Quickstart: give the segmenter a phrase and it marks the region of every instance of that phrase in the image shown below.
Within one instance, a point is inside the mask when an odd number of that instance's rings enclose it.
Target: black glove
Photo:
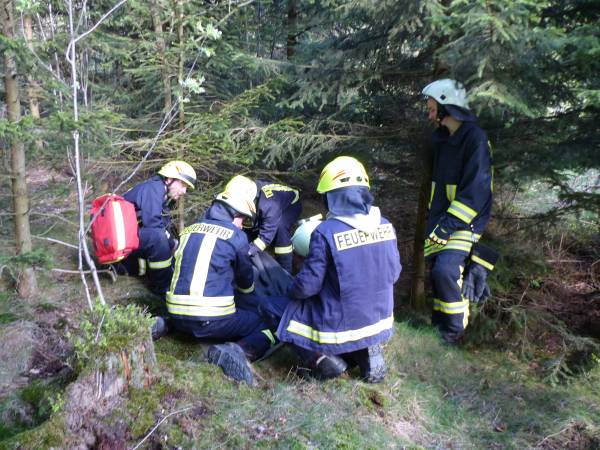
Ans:
[[[261,251],[254,243],[250,243],[248,254],[251,257],[253,257],[260,253]]]
[[[481,301],[485,301],[490,295],[490,289],[487,283],[488,270],[481,265],[476,263],[472,263],[468,268],[468,272],[464,278],[462,288],[462,295],[472,303],[478,303]]]

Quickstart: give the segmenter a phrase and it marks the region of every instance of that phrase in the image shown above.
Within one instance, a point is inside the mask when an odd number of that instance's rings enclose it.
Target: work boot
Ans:
[[[381,345],[377,344],[360,351],[360,356],[357,358],[359,367],[360,368],[361,378],[367,382],[375,384],[383,381],[387,371],[383,353],[383,349]]]
[[[168,334],[170,330],[167,322],[166,318],[161,316],[157,316],[154,323],[151,328],[152,340],[155,341]]]
[[[253,385],[253,376],[251,367],[242,348],[237,343],[227,342],[228,343],[212,345],[208,349],[207,358],[209,363],[219,366],[227,376],[237,381],[242,381],[250,385]]]
[[[443,344],[444,344],[451,347],[457,347],[460,343],[460,342],[464,335],[464,332],[456,332],[442,331],[440,332]]]
[[[310,370],[309,373],[312,377],[322,380],[336,378],[346,371],[347,367],[347,363],[340,357],[333,355],[319,355],[312,363],[308,365]]]

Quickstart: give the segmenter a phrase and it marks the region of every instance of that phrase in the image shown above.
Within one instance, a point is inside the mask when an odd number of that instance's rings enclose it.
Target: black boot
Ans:
[[[167,318],[161,316],[157,316],[154,323],[151,328],[152,340],[155,341],[168,334],[170,330],[168,323]]]
[[[347,369],[347,365],[345,361],[341,358],[337,356],[333,355],[321,355],[316,361],[313,371],[316,378],[321,379],[328,379],[335,378],[341,375]]]
[[[220,367],[226,375],[237,381],[242,381],[250,385],[253,385],[253,375],[251,367],[242,348],[237,343],[227,342],[228,343],[213,345],[209,347],[207,357],[209,363],[214,364]]]

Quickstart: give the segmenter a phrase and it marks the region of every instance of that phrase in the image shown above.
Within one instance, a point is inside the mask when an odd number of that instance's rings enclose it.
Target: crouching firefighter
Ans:
[[[249,233],[252,239],[249,252],[251,257],[264,250],[272,244],[276,261],[287,271],[291,273],[292,269],[293,249],[291,239],[291,227],[297,220],[301,212],[301,203],[299,197],[299,191],[284,185],[263,180],[253,180],[241,175],[232,178],[224,190],[231,192],[243,192],[254,197],[257,212]]]
[[[175,254],[174,274],[167,297],[168,326],[201,339],[214,339],[222,341],[237,341],[209,346],[208,361],[221,367],[225,374],[237,380],[252,384],[253,377],[249,362],[260,358],[275,342],[275,338],[257,312],[258,300],[254,295],[254,273],[248,253],[249,245],[246,234],[241,230],[243,220],[255,216],[254,198],[235,192],[224,191],[218,195],[201,220],[183,230],[179,247]]]
[[[140,245],[138,249],[134,252],[117,267],[119,271],[123,271],[132,276],[147,276],[152,291],[163,297],[170,284],[172,273],[172,255],[177,245],[177,239],[170,233],[171,223],[171,208],[178,199],[186,193],[188,189],[193,189],[196,181],[196,174],[193,168],[187,163],[183,161],[170,161],[161,167],[157,174],[148,180],[137,185],[124,194],[124,198],[135,205],[139,228],[138,234]]]
[[[433,298],[432,324],[438,328],[445,343],[455,346],[463,335],[469,319],[469,300],[477,302],[483,295],[487,274],[493,267],[498,256],[494,251],[478,243],[490,218],[492,203],[492,171],[490,151],[487,135],[476,123],[476,118],[469,109],[465,90],[462,84],[450,79],[442,79],[427,85],[421,92],[426,96],[429,118],[435,125],[431,190],[424,253],[431,263],[431,275]],[[466,295],[460,295],[463,288]]]
[[[374,206],[367,174],[362,164],[352,157],[341,156],[328,163],[321,173],[317,191],[323,196],[329,215],[311,232],[307,256],[299,272],[288,289],[291,300],[285,309],[277,331],[280,340],[292,344],[302,360],[303,370],[316,378],[324,379],[338,377],[350,366],[359,365],[362,378],[371,383],[381,382],[387,372],[381,344],[389,340],[393,332],[393,285],[399,278],[401,267],[395,231],[391,223],[381,215],[379,208]]]

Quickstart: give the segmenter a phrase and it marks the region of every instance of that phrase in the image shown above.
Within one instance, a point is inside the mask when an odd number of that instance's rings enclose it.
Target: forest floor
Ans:
[[[600,369],[597,347],[600,307],[598,295],[598,268],[592,256],[566,239],[543,250],[548,264],[534,276],[511,284],[524,290],[517,293],[500,289],[509,271],[499,273],[494,283],[498,294],[490,304],[473,311],[473,335],[457,349],[444,346],[427,322],[406,314],[399,314],[395,334],[385,348],[389,372],[384,382],[375,386],[360,381],[355,370],[327,383],[300,378],[294,372],[295,356],[285,347],[267,360],[254,364],[256,386],[250,387],[227,379],[218,368],[205,362],[205,345],[181,335],[169,335],[154,343],[160,376],[147,389],[129,388],[91,428],[95,432],[85,445],[65,432],[64,391],[76,378],[68,334],[77,330],[86,305],[79,275],[43,269],[39,270],[40,298],[31,306],[16,299],[7,285],[0,295],[0,329],[2,370],[0,374],[0,448],[13,449],[70,448],[284,448],[311,449],[416,448],[439,449],[600,449]],[[73,199],[65,196],[61,174],[38,176],[40,187],[33,186],[33,195],[45,201],[33,207],[33,226],[35,235],[68,241],[74,235],[68,210],[72,210]],[[409,262],[412,243],[410,216],[403,211],[414,211],[414,186],[397,192],[379,191],[388,202],[381,205],[397,226],[402,257]],[[140,304],[156,314],[162,307],[138,279],[120,277],[114,282],[103,273],[104,293],[111,305]],[[53,268],[76,268],[76,251],[40,238],[39,245],[52,255]],[[405,301],[406,276],[397,288],[397,305]],[[527,324],[543,317],[547,329]],[[510,270],[515,259],[505,259]],[[560,352],[560,346],[569,346],[569,352]],[[44,203],[53,207],[41,211]]]

